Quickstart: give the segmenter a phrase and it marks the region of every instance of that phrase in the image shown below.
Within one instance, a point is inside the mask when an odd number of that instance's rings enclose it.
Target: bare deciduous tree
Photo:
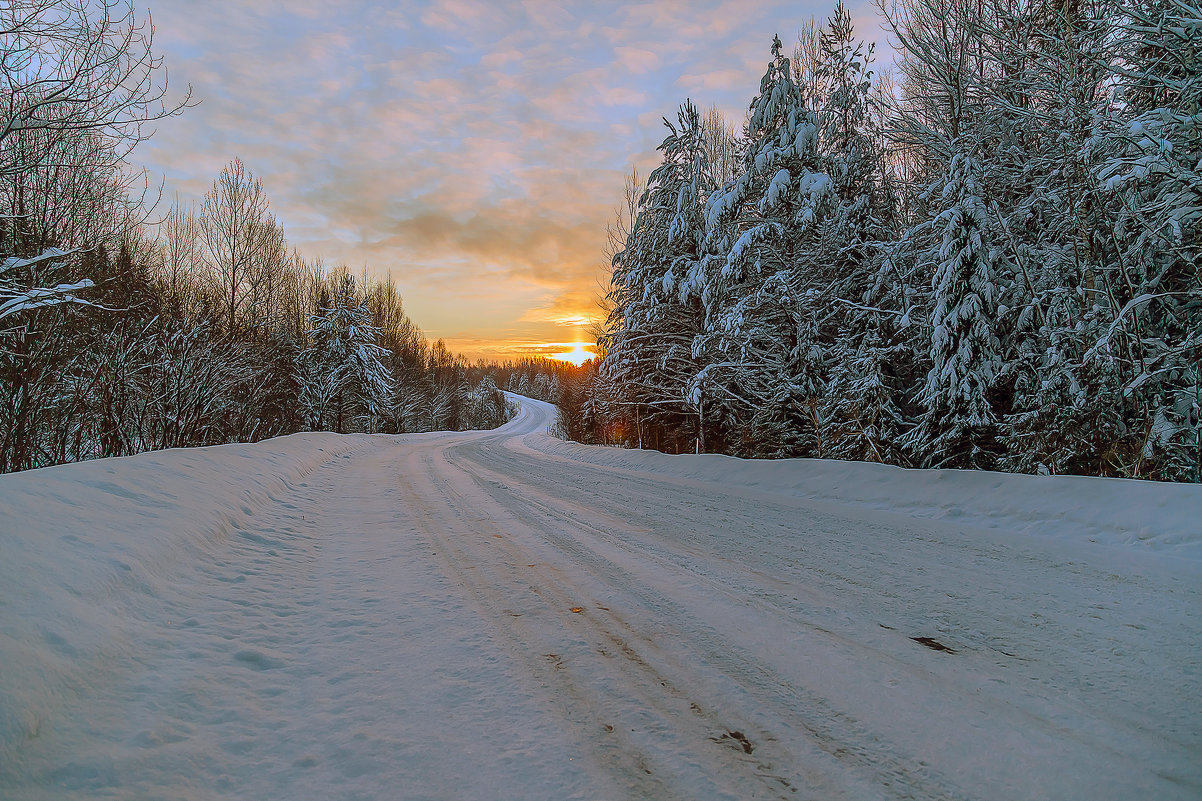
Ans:
[[[185,311],[190,311],[194,300],[194,283],[191,277],[197,273],[201,264],[200,241],[200,225],[194,208],[181,205],[177,199],[159,226],[159,248],[162,261],[160,279],[163,286],[167,308],[176,316],[182,316]]]
[[[739,175],[742,171],[741,154],[738,145],[738,133],[732,123],[728,121],[724,113],[716,105],[712,105],[704,114],[701,122],[704,147],[711,171],[717,185],[721,186]]]
[[[178,100],[168,99],[166,68],[152,50],[153,24],[137,19],[132,2],[125,0],[6,0],[0,8],[0,176],[52,163],[57,145],[88,132],[96,133],[109,158],[124,159],[136,144],[149,137],[148,122],[178,114],[191,103],[191,88]],[[21,139],[22,147],[9,147],[11,139]]]
[[[201,225],[202,239],[207,258],[210,282],[220,300],[223,323],[228,333],[238,330],[264,280],[263,259],[275,241],[272,231],[277,227],[269,211],[269,202],[260,180],[251,173],[239,157],[221,171],[204,199]]]

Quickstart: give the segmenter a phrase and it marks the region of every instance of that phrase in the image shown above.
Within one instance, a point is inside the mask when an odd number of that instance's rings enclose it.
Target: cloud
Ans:
[[[603,298],[606,288],[598,283],[592,287],[576,286],[561,292],[544,304],[529,309],[518,319],[528,322],[552,323],[558,326],[568,326],[585,327],[604,320],[608,313],[603,304]]]
[[[745,89],[750,86],[752,82],[746,70],[722,68],[696,74],[684,74],[678,80],[678,84],[687,92],[711,94],[732,92],[738,89]]]
[[[641,48],[622,46],[617,46],[613,49],[617,57],[617,62],[623,66],[628,72],[634,75],[641,75],[656,69],[660,64],[660,57],[652,50]]]

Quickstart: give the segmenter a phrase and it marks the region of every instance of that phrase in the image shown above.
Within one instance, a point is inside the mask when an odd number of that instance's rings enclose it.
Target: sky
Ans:
[[[191,86],[199,105],[164,122],[132,158],[163,183],[165,199],[200,200],[222,167],[239,156],[262,182],[290,242],[308,257],[394,279],[404,297],[407,313],[428,335],[474,360],[550,354],[589,339],[587,323],[600,313],[596,301],[606,282],[605,236],[632,166],[646,173],[658,163],[655,148],[664,136],[663,122],[687,98],[703,109],[715,104],[739,124],[770,58],[773,34],[789,45],[811,15],[825,21],[835,0],[614,3],[600,2],[376,2],[353,0],[150,0],[155,52],[164,58],[173,92]],[[859,37],[884,42],[872,5],[851,3]]]

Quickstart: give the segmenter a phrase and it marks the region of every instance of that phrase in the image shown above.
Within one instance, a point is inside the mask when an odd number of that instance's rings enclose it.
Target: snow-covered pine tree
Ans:
[[[924,391],[931,373],[931,324],[934,278],[946,227],[941,215],[947,208],[945,194],[953,158],[960,150],[969,151],[980,104],[989,94],[979,77],[987,48],[981,37],[986,16],[998,10],[986,2],[963,0],[880,0],[877,4],[883,15],[886,29],[898,46],[894,90],[876,95],[886,111],[881,115],[888,151],[889,174],[898,188],[898,225],[884,245],[866,306],[888,310],[890,320],[878,320],[885,341],[905,345],[896,352],[908,356],[894,367],[901,393],[896,399],[909,427],[931,416],[917,397]],[[841,359],[844,385],[853,380],[846,358]],[[908,446],[915,442],[913,428],[902,441]],[[918,453],[920,465],[928,454],[924,451]]]
[[[1092,351],[1119,360],[1137,452],[1118,470],[1121,474],[1181,480],[1202,480],[1202,274],[1198,268],[1202,261],[1202,6],[1195,0],[1133,0],[1123,7],[1122,56],[1113,66],[1123,102],[1110,133],[1116,153],[1098,172],[1115,205],[1117,221],[1113,231],[1118,253],[1114,268],[1107,276],[1114,320]]]
[[[392,378],[381,362],[384,352],[376,343],[380,330],[371,324],[371,314],[365,303],[358,298],[355,278],[346,271],[336,276],[331,305],[319,314],[311,316],[310,345],[300,355],[300,380],[302,404],[308,409],[310,426],[318,430],[330,430],[345,433],[353,418],[359,418],[366,429],[372,431],[390,393]]]
[[[830,431],[826,445],[828,457],[895,464],[909,463],[903,443],[908,424],[899,399],[905,392],[897,373],[898,366],[910,363],[909,345],[895,338],[891,327],[883,333],[878,329],[886,323],[878,313],[860,319],[872,327],[867,330],[849,330],[846,339],[831,348],[831,368],[823,405],[823,413]]]
[[[1112,4],[1104,0],[1071,3],[1037,4],[996,16],[985,32],[1000,67],[985,71],[984,103],[976,121],[977,141],[990,148],[983,179],[990,188],[989,218],[995,227],[996,269],[1000,293],[998,328],[1004,362],[998,373],[995,409],[1003,418],[998,435],[1006,450],[1002,466],[1032,472],[1097,472],[1098,457],[1119,431],[1110,425],[1120,420],[1107,370],[1083,364],[1084,354],[1106,323],[1096,303],[1102,292],[1099,280],[1113,251],[1101,233],[1112,227],[1094,175],[1100,154],[1098,142],[1099,124],[1109,112],[1112,93],[1108,91]]]
[[[813,86],[809,88],[818,123],[817,148],[822,169],[831,179],[831,203],[816,225],[817,238],[801,255],[808,260],[806,271],[827,299],[819,325],[829,380],[819,415],[829,429],[826,455],[873,460],[896,460],[902,450],[898,443],[904,419],[895,396],[900,390],[895,375],[903,370],[906,349],[894,334],[899,312],[876,308],[884,298],[875,289],[881,261],[881,245],[893,234],[897,202],[886,186],[881,148],[884,142],[878,123],[881,115],[874,105],[873,46],[855,40],[849,11],[840,0],[813,48],[813,64],[799,72],[812,76]]]
[[[664,435],[693,428],[700,448],[703,401],[688,389],[699,368],[692,346],[702,327],[701,295],[703,290],[702,256],[705,238],[703,207],[715,185],[708,162],[706,133],[697,110],[688,100],[678,111],[678,125],[664,120],[669,132],[659,147],[664,159],[650,175],[624,246],[614,257],[610,299],[613,309],[601,344],[606,354],[600,369],[606,381],[622,390],[618,401],[634,420],[638,445],[643,445],[645,427],[658,427]]]
[[[817,331],[822,305],[820,288],[804,270],[802,253],[815,236],[816,223],[831,194],[831,178],[820,170],[816,147],[818,126],[793,79],[789,59],[783,55],[780,39],[774,36],[771,59],[750,109],[743,174],[712,195],[706,204],[707,246],[727,258],[706,260],[704,298],[707,326],[699,344],[708,354],[707,365],[694,382],[695,389],[728,409],[734,451],[750,455],[820,455],[822,426],[817,416],[823,367]]]
[[[993,330],[997,298],[986,216],[986,204],[975,159],[968,152],[955,155],[943,193],[945,208],[936,219],[936,229],[942,233],[937,252],[929,254],[934,265],[930,350],[931,368],[919,399],[926,408],[917,426],[906,439],[920,464],[937,467],[989,468],[995,457],[996,418],[989,397],[1000,364],[999,344]]]
[[[545,401],[551,401],[551,381],[547,374],[540,372],[535,378],[532,384],[532,396],[537,399]]]

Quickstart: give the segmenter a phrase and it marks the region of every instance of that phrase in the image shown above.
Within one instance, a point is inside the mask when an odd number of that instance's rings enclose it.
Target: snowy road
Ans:
[[[525,400],[518,418],[498,431],[390,437],[303,435],[287,440],[325,448],[313,464],[251,494],[214,529],[203,504],[186,513],[137,491],[174,464],[170,454],[62,468],[0,479],[1,547],[21,565],[0,574],[0,682],[0,796],[6,799],[141,798],[338,799],[1198,799],[1202,792],[1202,562],[1161,550],[1117,547],[1022,529],[805,497],[757,481],[744,463],[606,451],[559,444],[543,436],[552,408]],[[194,526],[217,534],[91,558],[69,520],[136,541],[152,518],[155,531]],[[215,474],[234,475],[264,445],[211,449]],[[116,499],[108,506],[70,502],[75,485]],[[1049,518],[1048,531],[1072,526]]]

